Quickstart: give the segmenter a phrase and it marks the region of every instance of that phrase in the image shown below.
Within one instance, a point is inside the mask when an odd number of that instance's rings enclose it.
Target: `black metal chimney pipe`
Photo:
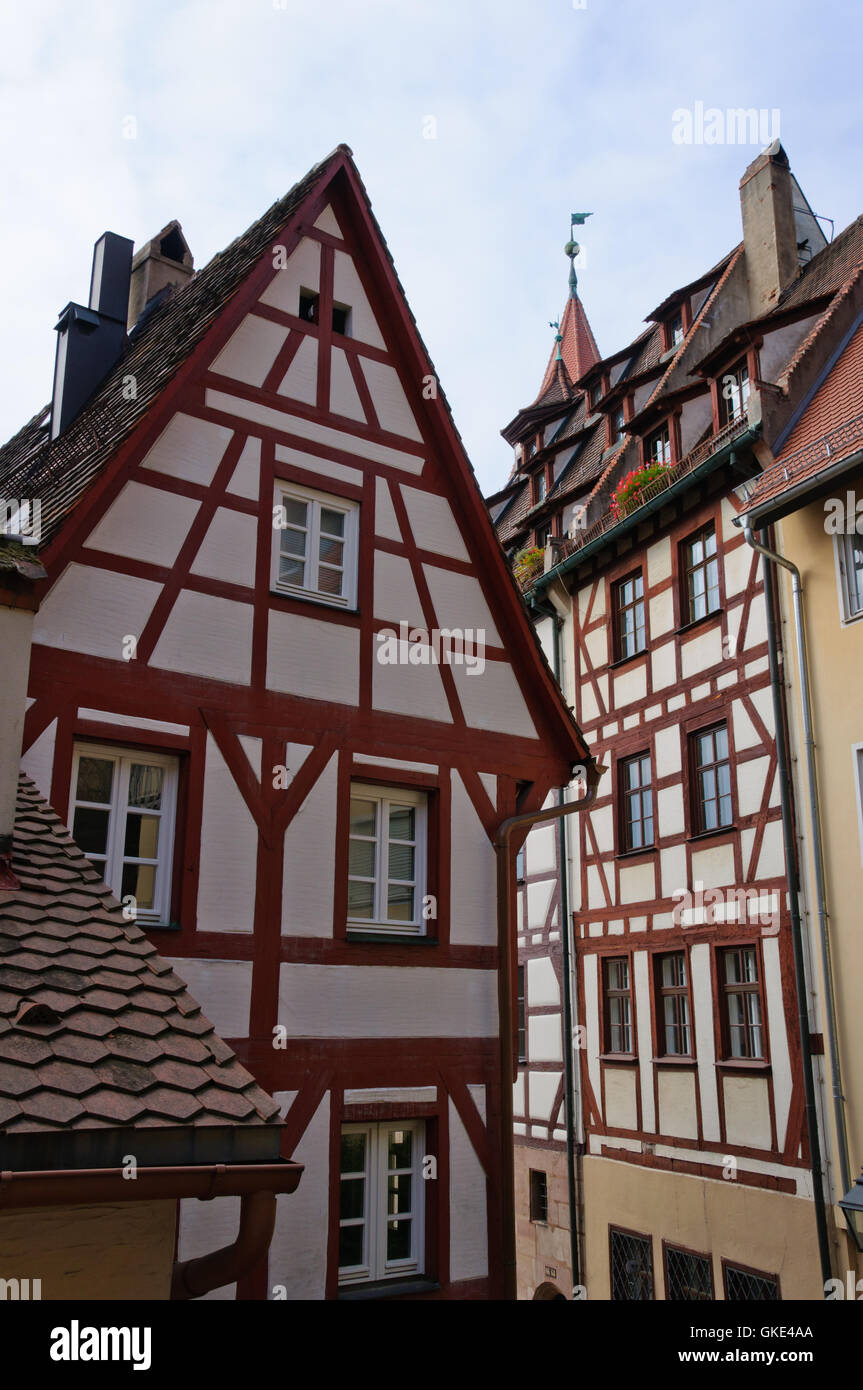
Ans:
[[[95,243],[88,307],[71,302],[62,311],[56,327],[58,333],[52,406],[51,438],[55,439],[76,416],[119,358],[125,341],[133,247],[133,241],[108,231]]]

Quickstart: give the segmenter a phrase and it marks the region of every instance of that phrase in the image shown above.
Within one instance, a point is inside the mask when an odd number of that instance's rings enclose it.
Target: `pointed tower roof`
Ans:
[[[562,398],[567,400],[573,393],[574,385],[601,357],[583,305],[575,289],[568,297],[559,329],[560,342],[555,344],[555,348],[550,356],[535,404],[545,404],[544,398],[556,382],[562,390],[565,382],[570,392]]]

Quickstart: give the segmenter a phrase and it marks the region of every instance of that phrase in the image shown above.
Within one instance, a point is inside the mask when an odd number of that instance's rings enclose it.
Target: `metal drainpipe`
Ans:
[[[603,769],[586,760],[587,792],[583,798],[553,808],[516,814],[504,820],[499,827],[494,840],[497,862],[498,974],[499,1048],[500,1083],[501,1208],[503,1254],[502,1299],[515,1300],[517,1294],[512,1087],[517,1077],[517,1055],[513,1044],[514,978],[512,967],[512,938],[514,867],[511,857],[511,836],[515,830],[531,828],[541,822],[580,812],[595,799],[596,787]]]
[[[560,886],[560,924],[562,948],[563,995],[563,1027],[566,1149],[567,1153],[567,1179],[570,1220],[570,1246],[573,1292],[581,1283],[581,1265],[578,1226],[579,1208],[577,1202],[575,1163],[576,1130],[575,1115],[575,1082],[572,1050],[573,1026],[571,981],[570,923],[567,838],[565,821],[562,817],[558,822],[558,843]],[[553,619],[553,660],[555,677],[561,686],[561,665],[560,636],[563,620],[555,613]],[[565,805],[564,789],[557,788],[558,806]]]
[[[812,837],[817,912],[819,925],[819,941],[824,979],[825,1010],[832,1077],[833,1106],[843,1193],[852,1186],[850,1171],[833,987],[833,971],[828,926],[823,848],[818,802],[818,788],[803,605],[802,578],[799,570],[792,562],[755,539],[750,518],[745,515],[741,520],[747,543],[767,560],[788,570],[792,577],[792,595],[797,651],[798,676],[801,698],[801,712],[806,752],[810,828]]]
[[[800,913],[800,886],[792,812],[793,795],[786,751],[787,725],[777,642],[777,621],[773,570],[766,574],[764,585],[769,663],[776,738],[778,774],[783,832],[786,854],[791,925],[807,1127],[809,1143],[816,1225],[823,1282],[829,1280],[833,1275],[824,1190],[824,1178],[811,1047],[804,949]]]

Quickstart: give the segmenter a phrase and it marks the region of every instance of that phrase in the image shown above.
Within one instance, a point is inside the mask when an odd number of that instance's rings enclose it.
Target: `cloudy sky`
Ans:
[[[178,217],[200,267],[340,141],[350,144],[481,483],[488,493],[503,483],[510,463],[499,429],[536,393],[566,293],[569,212],[594,212],[580,238],[585,249],[578,285],[602,353],[613,352],[640,331],[643,319],[672,289],[701,273],[739,240],[738,180],[759,144],[679,144],[673,139],[675,110],[762,107],[772,136],[775,110],[793,168],[815,211],[834,219],[837,231],[863,210],[859,128],[859,57],[863,10],[857,0],[474,0],[42,0],[0,0],[1,257],[0,437],[7,438],[47,400],[50,391],[57,313],[70,298],[86,302],[93,241],[107,228],[144,242],[172,217]]]

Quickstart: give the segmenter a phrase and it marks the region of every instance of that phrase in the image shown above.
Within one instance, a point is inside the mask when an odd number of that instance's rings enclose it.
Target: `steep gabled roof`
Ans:
[[[576,384],[599,359],[598,349],[582,303],[577,293],[569,294],[559,328],[560,342],[556,340],[548,361],[537,396],[533,402],[519,411],[501,432],[507,442],[513,443],[528,423],[554,413],[551,407],[564,407],[578,395]]]
[[[22,887],[0,891],[0,1167],[14,1169],[32,1167],[119,1166],[130,1152],[140,1161],[200,1163],[277,1159],[282,1125],[277,1103],[261,1089],[213,1027],[183,983],[135,924],[124,919],[122,907],[29,778],[20,776],[13,847],[13,869]],[[45,1162],[45,1140],[50,1141],[51,1162]]]
[[[43,543],[50,541],[100,470],[144,416],[291,215],[333,167],[346,146],[341,146],[315,167],[241,235],[194,276],[159,303],[129,336],[125,351],[81,413],[53,443],[49,439],[50,404],[37,414],[0,451],[0,496],[41,498]],[[136,382],[134,399],[122,386],[129,376]]]

